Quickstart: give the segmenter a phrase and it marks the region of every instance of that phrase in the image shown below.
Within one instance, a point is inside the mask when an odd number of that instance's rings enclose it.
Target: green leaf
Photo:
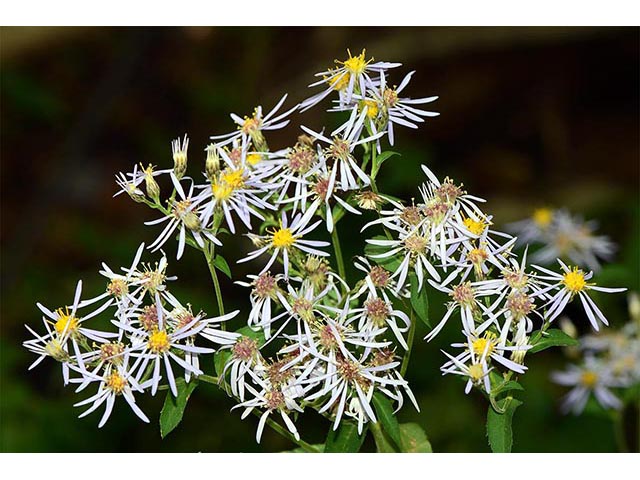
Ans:
[[[197,250],[202,251],[202,249],[192,238],[188,237],[186,237],[185,240],[186,244]],[[180,236],[176,236],[176,241],[178,241],[179,237]]]
[[[420,319],[424,323],[429,327],[431,327],[428,315],[429,305],[426,289],[424,283],[422,290],[418,292],[418,282],[417,277],[413,272],[410,276],[410,283],[411,287],[410,292],[410,300],[413,309]]]
[[[329,452],[338,453],[355,453],[359,451],[366,436],[366,425],[363,429],[362,435],[358,435],[358,430],[357,423],[349,420],[343,420],[337,430],[334,431],[332,427],[330,429],[326,439],[324,452],[329,453]]]
[[[488,408],[487,421],[487,435],[491,449],[494,453],[506,453],[511,452],[513,442],[512,421],[515,410],[522,402],[512,397],[508,397],[501,401],[499,406],[505,412],[501,414],[497,412],[491,407]]]
[[[297,448],[290,450],[279,452],[282,453],[316,453],[316,452],[308,452],[308,451],[301,447],[297,447]],[[323,444],[314,444],[310,446],[314,448],[318,451],[317,452],[317,453],[322,453],[325,449],[325,445]]]
[[[558,346],[575,346],[579,345],[579,342],[562,331],[558,329],[549,329],[540,336],[539,340],[534,344],[532,348],[527,351],[527,353],[536,353],[551,347]]]
[[[223,374],[224,368],[231,354],[230,350],[225,349],[223,350],[218,350],[214,355],[214,363],[216,374],[220,379]]]
[[[376,255],[384,253],[388,251],[389,247],[374,245],[367,243],[365,246],[364,251],[366,256],[379,265],[390,271],[396,271],[398,266],[400,265],[401,261],[396,254],[390,257],[382,258],[371,258],[372,255]],[[373,237],[374,240],[388,240],[388,238],[382,235],[378,235]]]
[[[405,423],[399,425],[401,437],[401,446],[402,452],[409,453],[432,453],[433,451],[430,443],[425,432],[424,431],[421,426],[415,423]]]
[[[377,391],[373,396],[373,403],[378,419],[385,431],[399,448],[401,445],[401,437],[399,424],[394,414],[392,405],[389,399],[383,394]]]
[[[382,164],[388,159],[396,155],[401,155],[397,152],[391,151],[385,151],[376,156],[373,163],[372,173],[371,177],[375,178]]]
[[[370,429],[373,435],[376,447],[378,453],[394,453],[397,451],[386,433],[382,429],[379,423],[375,423],[371,422],[369,425],[369,429]]]
[[[179,425],[182,419],[185,408],[189,398],[197,385],[197,381],[193,379],[187,384],[183,377],[176,380],[178,394],[175,398],[169,389],[167,393],[163,407],[159,418],[161,437],[164,438]]]
[[[216,268],[223,273],[230,279],[232,279],[232,276],[230,268],[225,258],[220,255],[216,255],[214,259],[213,263]]]

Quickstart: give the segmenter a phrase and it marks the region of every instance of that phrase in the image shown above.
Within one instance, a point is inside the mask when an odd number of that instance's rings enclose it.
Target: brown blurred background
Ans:
[[[388,193],[407,198],[416,194],[420,163],[426,163],[441,177],[449,175],[464,183],[468,190],[485,198],[497,224],[526,217],[536,205],[566,206],[600,222],[599,232],[610,236],[620,247],[615,261],[602,275],[615,284],[638,290],[639,122],[639,29],[627,28],[25,28],[1,29],[1,234],[0,438],[2,451],[280,451],[291,445],[268,431],[259,447],[254,441],[255,419],[240,420],[229,399],[204,385],[195,392],[182,425],[164,441],[160,441],[156,421],[164,397],[140,399],[153,422],[144,426],[121,404],[101,432],[96,429],[97,414],[78,421],[72,403],[81,399],[63,387],[58,366],[47,361],[30,373],[25,370],[33,358],[19,346],[28,336],[23,323],[39,324],[36,300],[52,307],[71,302],[76,279],[83,278],[87,295],[99,294],[104,285],[97,273],[101,260],[114,267],[128,263],[140,241],[151,242],[160,231],[141,223],[157,216],[123,196],[114,199],[114,174],[140,163],[171,167],[170,139],[190,134],[190,174],[197,177],[209,136],[234,129],[228,113],[249,114],[258,103],[268,109],[287,91],[290,105],[305,98],[314,73],[364,47],[374,59],[403,62],[390,81],[397,84],[409,70],[417,71],[405,93],[413,97],[440,95],[433,108],[442,114],[415,131],[397,129],[395,149],[404,155],[385,164],[380,186]],[[488,451],[484,431],[485,406],[480,397],[465,397],[458,381],[438,375],[442,359],[438,349],[457,337],[454,332],[431,345],[420,342],[408,374],[423,409],[420,415],[405,408],[400,415],[401,421],[418,421],[426,428],[436,451]],[[523,383],[527,389],[525,403],[515,420],[517,451],[605,451],[618,449],[610,423],[604,416],[560,417],[556,403],[563,390],[549,384],[548,371],[562,366],[562,352],[550,352],[532,359]],[[170,271],[180,276],[174,292],[197,307],[214,312],[206,266],[196,254],[188,251],[181,263],[171,262]],[[311,442],[322,442],[328,426],[309,412],[299,428]],[[319,107],[301,116],[299,122],[317,130],[335,120]],[[227,280],[223,286],[228,303],[244,308],[245,292]],[[626,321],[625,296],[607,301],[614,324]],[[272,147],[283,147],[295,141],[295,129],[273,135]],[[361,252],[363,238],[355,230],[346,246],[347,256]],[[242,244],[224,251],[228,259],[240,258]],[[234,280],[251,271],[247,265],[234,269]],[[432,300],[433,317],[439,316],[437,295]],[[175,244],[165,247],[171,258],[175,255]]]

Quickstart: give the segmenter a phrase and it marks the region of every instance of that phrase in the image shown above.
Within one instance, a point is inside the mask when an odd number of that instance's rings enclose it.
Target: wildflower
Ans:
[[[207,326],[204,322],[192,322],[180,328],[172,329],[166,321],[166,314],[160,300],[160,295],[156,292],[155,312],[157,316],[157,326],[150,329],[138,328],[128,324],[116,323],[119,327],[123,329],[136,339],[136,343],[131,347],[130,356],[137,359],[131,368],[136,372],[137,381],[146,371],[147,367],[152,361],[153,369],[151,380],[151,394],[155,396],[161,379],[161,368],[165,371],[170,389],[174,396],[178,395],[175,377],[171,363],[171,359],[185,370],[197,376],[203,373],[200,369],[190,364],[173,351],[196,353],[213,353],[213,349],[194,346],[182,341],[198,333]]]
[[[423,117],[437,117],[439,113],[420,109],[413,106],[432,102],[440,98],[436,96],[415,99],[405,98],[400,98],[399,95],[408,84],[415,71],[408,73],[397,87],[391,88],[387,85],[385,73],[381,70],[379,85],[371,85],[367,90],[367,95],[354,94],[353,98],[362,105],[367,107],[367,120],[372,133],[383,131],[387,133],[390,145],[394,146],[394,124],[414,129],[418,128],[417,123],[425,122]],[[337,112],[346,108],[338,106]],[[378,140],[377,147],[380,152],[380,145]]]
[[[348,402],[352,399],[356,399],[364,413],[363,423],[367,421],[378,422],[371,405],[372,397],[377,385],[402,385],[401,380],[391,380],[377,376],[382,372],[393,369],[400,364],[396,362],[391,362],[385,365],[371,366],[365,364],[366,356],[357,358],[351,354],[345,356],[337,355],[332,372],[300,382],[302,383],[327,381],[322,389],[304,399],[310,401],[331,394],[327,402],[317,412],[323,413],[333,407],[335,408],[335,416],[333,430],[337,429]],[[359,434],[362,430],[362,424],[359,424]]]
[[[351,310],[352,315],[349,322],[357,322],[358,330],[363,331],[374,329],[382,329],[384,332],[386,326],[390,327],[400,345],[407,351],[409,348],[403,336],[409,329],[411,322],[408,316],[400,310],[394,309],[390,300],[386,293],[382,291],[380,296],[370,292],[362,307],[356,308]]]
[[[593,221],[585,222],[582,218],[571,215],[567,210],[559,210],[554,213],[552,223],[543,232],[540,239],[544,245],[532,258],[535,263],[550,264],[557,258],[565,258],[577,265],[586,267],[594,271],[599,270],[600,265],[599,259],[609,260],[615,251],[615,244],[606,236],[593,235],[598,223]]]
[[[45,316],[42,321],[50,324],[53,328],[47,328],[48,334],[44,336],[36,335],[35,341],[25,342],[25,346],[41,356],[30,368],[35,367],[46,355],[66,363],[67,342],[71,342],[74,353],[73,359],[77,362],[81,369],[84,369],[84,362],[80,347],[80,343],[86,338],[101,342],[118,336],[118,334],[90,329],[83,325],[86,321],[98,315],[104,311],[112,304],[110,300],[92,312],[82,316],[78,315],[82,290],[82,281],[78,281],[72,306],[59,308],[53,312],[40,303],[36,304]],[[63,373],[68,374],[66,367]]]
[[[252,288],[250,297],[251,305],[251,310],[247,322],[249,326],[258,326],[262,328],[265,334],[266,339],[270,338],[271,334],[271,324],[283,315],[272,317],[272,312],[274,309],[272,302],[278,301],[282,304],[286,303],[283,292],[278,283],[284,278],[282,274],[271,275],[271,272],[267,271],[257,275],[248,275],[248,278],[252,280],[250,283],[240,281],[234,282],[240,285]]]
[[[322,76],[322,80],[311,84],[310,87],[326,84],[329,85],[325,90],[307,99],[300,104],[300,109],[302,112],[314,106],[320,102],[334,91],[339,91],[341,105],[350,104],[354,92],[365,95],[368,87],[374,84],[369,74],[382,72],[388,69],[397,67],[401,65],[400,63],[381,62],[372,63],[373,59],[365,60],[366,51],[363,49],[360,55],[352,56],[351,52],[347,50],[349,58],[344,61],[334,61],[339,66],[334,69],[329,68],[325,71],[316,74],[316,76]]]
[[[465,394],[469,393],[474,385],[484,389],[486,393],[491,393],[491,383],[489,377],[489,372],[493,369],[488,367],[485,353],[477,355],[474,349],[471,349],[468,364],[462,362],[457,358],[452,356],[443,350],[441,351],[450,359],[441,369],[443,375],[450,374],[460,375],[467,378],[465,389]]]
[[[565,371],[561,372],[552,372],[551,377],[554,382],[564,386],[570,386],[574,388],[564,397],[561,409],[565,413],[571,412],[575,415],[581,414],[588,400],[591,392],[603,408],[618,409],[622,407],[622,402],[611,392],[610,388],[620,386],[615,380],[609,370],[604,365],[599,363],[594,357],[586,357],[584,366],[569,365]]]
[[[198,186],[202,191],[197,197],[199,203],[204,204],[200,213],[200,220],[201,224],[208,227],[213,220],[212,228],[216,229],[220,225],[215,223],[218,212],[223,215],[231,233],[236,233],[235,225],[231,214],[234,213],[250,231],[251,229],[251,215],[263,221],[265,219],[259,210],[272,210],[276,208],[261,197],[267,192],[268,185],[262,181],[270,172],[258,172],[248,169],[246,163],[247,153],[247,143],[240,147],[238,162],[236,162],[223,150],[216,146],[226,166],[218,170],[211,176],[209,184]]]
[[[340,177],[337,181],[343,191],[358,189],[361,186],[356,178],[357,177],[364,186],[369,185],[371,182],[369,178],[358,165],[354,159],[352,153],[356,146],[370,142],[378,138],[385,133],[383,132],[363,138],[358,138],[362,129],[363,123],[366,117],[366,111],[359,116],[356,108],[354,109],[350,117],[346,123],[331,133],[331,139],[302,125],[301,127],[307,134],[329,145],[325,149],[325,153],[327,160],[334,161],[331,167],[332,171],[332,176],[336,179],[339,172]]]
[[[586,273],[576,267],[570,268],[560,260],[558,260],[562,268],[562,273],[557,273],[537,265],[533,265],[533,267],[549,275],[545,276],[539,276],[538,280],[546,286],[545,290],[555,290],[556,292],[548,302],[546,306],[548,307],[545,316],[547,321],[551,322],[564,310],[565,306],[577,296],[580,300],[591,324],[596,331],[599,330],[598,319],[605,325],[608,325],[608,321],[604,315],[587,293],[590,290],[608,293],[624,292],[627,288],[610,288],[600,287],[588,282],[593,277],[593,272]]]
[[[238,130],[232,133],[209,137],[213,140],[223,140],[218,144],[222,146],[230,143],[237,138],[241,138],[244,144],[250,139],[255,147],[259,151],[266,151],[268,148],[262,132],[267,131],[280,129],[288,125],[289,120],[283,120],[297,109],[297,105],[286,111],[277,115],[276,114],[282,106],[287,98],[287,94],[285,94],[271,111],[263,116],[262,111],[262,106],[256,107],[251,117],[246,116],[242,118],[235,114],[230,114],[231,118],[238,126]]]
[[[199,246],[204,249],[203,236],[216,245],[222,245],[220,241],[210,232],[202,228],[202,224],[196,212],[194,211],[202,199],[194,199],[193,194],[194,187],[192,183],[188,194],[185,193],[176,176],[172,172],[171,177],[174,187],[180,198],[177,202],[174,199],[170,207],[170,211],[164,216],[156,220],[145,222],[146,225],[154,225],[168,221],[167,225],[156,239],[148,248],[155,251],[161,248],[171,236],[175,230],[179,228],[179,234],[177,254],[176,258],[179,260],[183,254],[186,242],[186,232],[189,231]]]
[[[88,415],[105,403],[105,409],[97,428],[100,428],[106,423],[112,411],[116,398],[120,396],[127,402],[134,413],[145,423],[149,423],[149,419],[137,405],[132,391],[144,392],[144,384],[139,384],[134,377],[132,373],[128,368],[126,363],[116,366],[110,364],[101,375],[90,374],[90,380],[99,382],[98,390],[96,394],[73,405],[77,407],[91,404],[91,406],[78,417],[81,418]]]
[[[328,256],[328,253],[319,250],[315,247],[323,247],[330,244],[325,241],[306,240],[303,237],[315,229],[322,221],[318,221],[310,225],[309,224],[312,212],[307,212],[304,216],[299,214],[294,217],[290,225],[284,212],[283,211],[279,228],[269,231],[267,235],[258,236],[254,236],[258,241],[265,245],[258,249],[250,253],[245,257],[239,260],[238,263],[249,261],[258,257],[268,251],[272,250],[271,258],[263,268],[260,273],[267,271],[282,252],[282,259],[284,267],[284,279],[289,278],[290,254],[296,249],[306,253],[321,256]]]
[[[260,443],[261,438],[265,423],[269,416],[274,412],[278,412],[288,429],[297,441],[301,438],[293,422],[289,416],[288,412],[303,412],[303,409],[298,405],[297,400],[304,395],[304,389],[296,385],[287,385],[279,388],[272,386],[269,382],[256,378],[260,387],[260,391],[254,389],[251,385],[247,385],[247,389],[254,397],[235,406],[231,409],[240,408],[245,408],[241,418],[244,419],[251,413],[254,408],[265,408],[265,412],[260,417],[256,434],[256,441]]]

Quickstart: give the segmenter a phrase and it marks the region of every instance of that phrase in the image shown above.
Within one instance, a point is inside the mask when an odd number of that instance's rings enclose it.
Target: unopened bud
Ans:
[[[211,182],[216,178],[216,174],[220,169],[220,158],[218,154],[216,144],[211,144],[205,149],[207,153],[205,165],[205,169],[207,177]]]
[[[186,134],[185,135],[181,145],[179,138],[172,141],[172,148],[174,164],[174,174],[179,181],[185,175],[187,168],[187,152],[189,140]]]
[[[153,166],[149,165],[148,167],[143,169],[145,177],[145,183],[146,187],[147,195],[157,203],[159,203],[160,193],[160,188],[158,184],[153,177]]]

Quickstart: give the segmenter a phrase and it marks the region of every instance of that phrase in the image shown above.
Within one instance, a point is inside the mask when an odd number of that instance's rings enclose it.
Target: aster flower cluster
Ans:
[[[595,234],[598,224],[593,220],[586,221],[580,216],[571,214],[566,208],[554,209],[543,207],[534,210],[530,218],[514,222],[506,226],[507,230],[517,235],[519,245],[529,244],[535,247],[539,247],[532,256],[532,261],[544,265],[554,264],[557,257],[581,267],[590,269],[597,272],[601,267],[601,262],[611,260],[616,249],[615,245],[607,236]]]
[[[211,342],[223,344],[233,340],[233,334],[219,330],[223,322],[234,317],[238,312],[218,317],[207,318],[203,312],[194,314],[190,305],[184,305],[170,293],[166,282],[176,279],[166,275],[167,260],[164,254],[156,265],[140,263],[145,244],[141,244],[131,265],[117,273],[104,264],[100,274],[108,280],[104,293],[82,301],[82,281],[78,282],[72,305],[52,310],[39,303],[45,333],[39,333],[26,325],[33,338],[24,342],[24,347],[38,356],[30,370],[48,357],[61,363],[64,385],[77,384],[76,393],[88,388],[95,393],[74,406],[89,406],[79,417],[84,417],[104,405],[104,411],[98,426],[103,426],[110,416],[117,398],[123,398],[138,417],[145,422],[150,421],[137,404],[134,394],[142,394],[148,391],[154,396],[162,383],[166,385],[174,396],[178,395],[176,378],[183,377],[188,382],[192,376],[202,375],[199,356],[214,353]],[[94,322],[105,329],[89,328]]]
[[[551,379],[557,384],[572,388],[563,399],[561,407],[563,412],[578,415],[582,413],[592,394],[602,408],[619,410],[623,407],[623,401],[615,392],[624,392],[640,384],[640,298],[634,293],[629,296],[630,320],[619,329],[585,335],[579,339],[580,346],[578,362],[566,365],[565,370],[552,372]]]
[[[189,137],[172,141],[173,168],[157,170],[151,165],[116,175],[118,190],[161,214],[146,225],[163,227],[147,248],[157,252],[175,237],[179,260],[188,246],[203,254],[212,277],[219,316],[208,318],[182,305],[166,288],[166,256],[154,267],[138,268],[143,246],[138,250],[132,266],[117,274],[105,266],[101,273],[111,280],[105,294],[81,302],[79,289],[71,309],[53,312],[41,306],[47,333],[24,344],[41,359],[49,355],[62,363],[65,383],[98,384],[98,393],[81,404],[92,403],[88,413],[106,401],[105,423],[117,394],[122,394],[141,419],[148,421],[135,404],[132,393],[165,388],[175,397],[193,379],[219,385],[234,399],[243,419],[252,413],[258,415],[257,442],[267,424],[311,451],[315,450],[301,439],[295,421],[308,408],[328,418],[334,431],[349,423],[361,434],[381,420],[396,447],[403,448],[395,413],[408,401],[420,409],[405,377],[418,318],[428,323],[426,299],[430,287],[450,296],[446,314],[426,337],[430,341],[458,314],[463,337],[440,370],[464,377],[467,393],[475,386],[489,396],[512,377],[525,372],[524,355],[550,334],[546,330],[569,302],[579,298],[595,330],[608,321],[587,293],[619,291],[595,286],[590,274],[560,262],[560,273],[536,265],[534,271],[512,251],[517,239],[492,228],[492,217],[479,206],[485,202],[448,177],[442,181],[423,164],[426,179],[420,187],[418,201],[404,202],[381,193],[376,182],[379,169],[395,152],[383,151],[386,144],[394,145],[396,127],[416,128],[437,113],[418,108],[438,97],[412,99],[403,96],[414,72],[408,74],[393,88],[387,79],[400,63],[374,62],[363,52],[317,74],[322,91],[285,110],[286,94],[266,115],[260,106],[249,116],[230,115],[236,130],[213,137],[203,156],[204,167],[198,177],[187,176]],[[221,253],[229,239],[236,244],[241,230],[253,246],[237,261],[256,269],[237,284],[247,289],[248,308],[243,326],[232,332],[226,323],[238,313],[225,314],[218,272],[233,278],[232,269]],[[345,120],[331,132],[301,125],[294,145],[273,150],[267,133],[289,126],[294,113],[311,109],[330,96],[336,97],[328,111]],[[337,230],[339,222],[348,215],[364,219],[363,231],[378,230],[383,233],[367,239],[364,254],[352,260],[360,278],[348,279]],[[109,309],[115,310],[111,319],[118,332],[107,333],[85,328],[84,321]],[[199,356],[215,352],[215,378],[202,370]],[[185,382],[178,382],[172,368],[178,364]],[[80,310],[101,304],[82,317]]]

